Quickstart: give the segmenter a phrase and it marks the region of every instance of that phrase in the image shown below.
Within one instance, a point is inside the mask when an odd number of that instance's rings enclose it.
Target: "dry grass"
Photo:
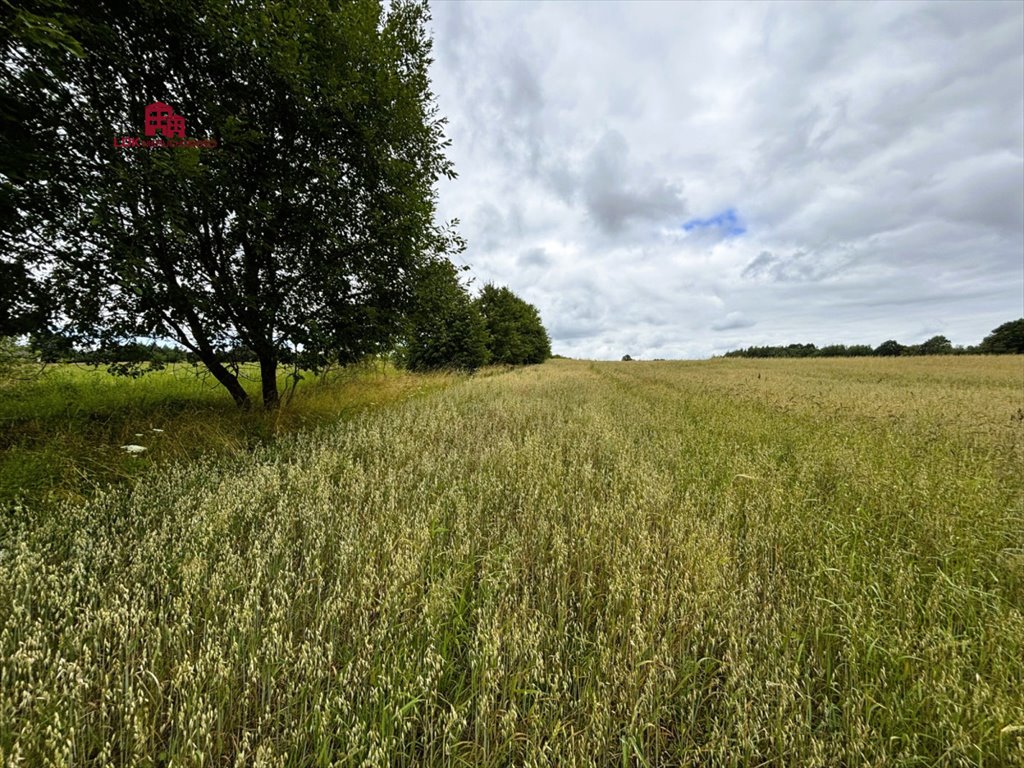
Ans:
[[[9,765],[636,765],[999,766],[1024,764],[1024,481],[1021,477],[1024,383],[1020,358],[895,361],[722,361],[658,364],[557,362],[456,384],[437,393],[289,437],[254,453],[159,467],[136,484],[81,503],[7,516],[0,535],[0,757]]]

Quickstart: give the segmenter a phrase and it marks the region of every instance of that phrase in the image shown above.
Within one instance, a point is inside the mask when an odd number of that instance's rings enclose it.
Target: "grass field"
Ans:
[[[29,367],[0,382],[0,506],[21,499],[31,503],[46,499],[85,500],[98,489],[133,478],[155,464],[250,450],[283,434],[348,417],[365,409],[430,392],[456,381],[458,376],[439,374],[414,376],[384,365],[354,366],[317,377],[307,373],[289,397],[289,405],[273,413],[238,411],[224,389],[203,369],[180,363],[138,379],[110,376],[104,368],[74,365],[51,366],[40,372]],[[259,403],[258,367],[252,364],[242,369],[242,383]],[[131,443],[147,448],[143,454],[131,455],[121,448]],[[278,385],[283,392],[292,384],[282,372]]]
[[[425,396],[390,402],[239,450],[154,462],[133,483],[65,501],[18,506],[0,521],[0,762],[4,765],[529,766],[1024,766],[1024,358],[944,358],[612,363],[559,361],[489,376],[447,381]]]

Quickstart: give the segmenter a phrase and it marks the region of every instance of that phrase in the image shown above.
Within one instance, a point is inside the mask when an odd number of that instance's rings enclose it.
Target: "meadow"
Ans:
[[[563,360],[485,375],[425,379],[394,373],[367,379],[344,385],[361,406],[332,417],[345,395],[309,385],[307,411],[299,400],[276,417],[229,415],[219,404],[141,406],[128,396],[104,438],[112,447],[157,427],[194,446],[159,456],[114,484],[57,479],[63,493],[36,493],[0,517],[0,765],[158,766],[1005,766],[1024,762],[1024,357],[961,357],[596,363]],[[41,427],[26,421],[33,395],[26,394],[11,444],[25,456],[53,441],[39,434],[59,423],[72,443],[104,398],[69,416],[58,399]],[[261,434],[245,418],[279,418],[292,426]],[[153,411],[181,422],[144,421]]]
[[[158,463],[249,451],[284,434],[350,417],[364,409],[431,392],[460,378],[453,374],[410,375],[381,362],[325,371],[320,377],[305,371],[296,383],[282,372],[278,381],[288,406],[268,414],[259,409],[239,411],[223,389],[202,367],[176,363],[136,379],[108,374],[104,366],[77,365],[25,366],[0,376],[0,504],[67,499],[83,501],[99,489],[130,480]],[[258,365],[242,365],[241,382],[258,403],[259,399]],[[124,452],[124,445],[139,445],[147,450],[136,455]]]

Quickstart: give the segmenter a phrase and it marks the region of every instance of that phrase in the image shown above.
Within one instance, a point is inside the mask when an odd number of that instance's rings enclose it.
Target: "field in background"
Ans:
[[[379,363],[336,370],[321,378],[305,373],[288,404],[270,415],[259,408],[258,365],[244,366],[242,383],[254,398],[254,411],[239,412],[225,389],[201,368],[179,363],[137,379],[110,376],[102,366],[50,365],[41,372],[27,367],[16,377],[0,378],[0,507],[20,498],[29,503],[59,499],[84,500],[100,488],[130,479],[157,463],[249,450],[292,431],[345,418],[364,409],[437,390],[461,378],[450,374],[413,375]],[[146,452],[133,456],[121,448],[130,444],[145,446]],[[282,372],[278,384],[283,392],[291,383]]]
[[[1021,765],[1024,754],[1024,358],[940,358],[874,360],[719,360],[695,363],[593,363],[566,361],[456,382],[431,394],[281,438],[272,447],[156,466],[137,482],[74,504],[16,511],[0,521],[0,761],[16,765],[717,765]]]

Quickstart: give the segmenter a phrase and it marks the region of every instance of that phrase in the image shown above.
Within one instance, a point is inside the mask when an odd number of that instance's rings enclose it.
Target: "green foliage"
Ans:
[[[82,59],[85,54],[80,44],[67,30],[69,17],[65,11],[69,3],[59,0],[34,0],[31,4],[35,11],[30,11],[25,7],[30,3],[19,2],[20,7],[14,7],[12,0],[1,0],[8,7],[4,9],[3,34],[4,39],[17,39],[35,48],[48,49],[57,54],[69,53]]]
[[[81,46],[69,33],[72,23],[61,0],[41,0],[15,5],[9,0],[2,0],[0,7],[0,83],[0,252],[0,336],[29,334],[43,327],[48,313],[48,296],[32,275],[31,264],[45,242],[39,229],[38,209],[46,205],[44,185],[51,181],[59,163],[40,131],[43,125],[54,132],[60,124],[39,110],[37,89],[63,74],[63,61],[84,56]],[[12,64],[18,67],[18,72],[11,71]]]
[[[797,358],[820,357],[863,357],[875,354],[874,350],[868,345],[848,345],[837,344],[818,348],[813,344],[791,344],[786,346],[754,346],[726,352],[723,357],[768,358]]]
[[[986,354],[1024,354],[1024,318],[1016,320],[1007,322],[994,329],[980,344],[979,351]]]
[[[0,249],[0,336],[18,336],[30,333],[42,324],[44,316],[43,302],[37,281],[32,279],[30,272],[23,259],[4,256],[3,249]]]
[[[905,350],[905,347],[895,340],[887,340],[881,344],[875,349],[874,354],[882,357],[899,356],[903,354]]]
[[[277,403],[276,367],[287,351],[302,348],[308,366],[353,361],[389,348],[402,326],[416,270],[427,258],[462,247],[452,229],[434,224],[434,182],[455,173],[444,155],[443,123],[429,88],[429,13],[423,4],[310,0],[271,3],[198,0],[183,2],[97,0],[78,4],[42,3],[38,15],[4,29],[0,83],[4,112],[4,192],[0,239],[3,268],[16,276],[47,275],[41,294],[54,301],[49,330],[74,339],[79,346],[105,348],[139,337],[173,339],[196,355],[243,406],[250,395],[218,358],[223,350],[244,345],[260,359],[264,404]],[[217,140],[216,149],[122,149],[111,146],[113,137],[141,134],[144,106],[157,99],[185,116],[189,136]]]
[[[781,357],[809,357],[817,355],[819,352],[814,344],[798,344],[794,343],[787,346],[764,346],[760,347],[755,346],[725,353],[725,357],[776,358]]]
[[[861,357],[873,355],[873,349],[868,345],[848,345],[839,344],[837,345],[828,345],[817,350],[815,356],[820,357]]]
[[[867,345],[828,345],[817,350],[813,344],[791,344],[787,346],[753,346],[726,352],[725,357],[771,358],[806,357],[861,357],[874,355],[883,357],[900,356],[970,354],[1005,354],[1024,353],[1024,318],[1005,323],[997,328],[978,346],[954,346],[948,338],[942,335],[936,335],[921,344],[905,346],[894,340],[887,340],[874,349]]]
[[[550,340],[541,320],[537,309],[514,294],[509,288],[486,284],[475,302],[485,320],[488,337],[488,345],[491,363],[516,365],[541,363],[551,356]]]
[[[838,345],[828,345],[819,349],[817,352],[817,356],[824,357],[838,357],[847,356],[848,352],[848,348],[844,345],[840,344]]]
[[[859,345],[849,345],[846,349],[846,356],[857,357],[871,356],[873,353],[873,348],[869,345],[861,344]]]
[[[955,349],[949,339],[944,336],[939,335],[931,338],[921,344],[902,347],[901,354],[910,356],[927,355],[940,355],[955,354],[959,350]]]
[[[33,362],[33,358],[29,349],[19,344],[15,338],[0,336],[0,378],[8,375],[29,363]]]
[[[487,348],[488,336],[483,317],[459,280],[457,268],[446,258],[432,262],[420,269],[417,276],[413,308],[409,316],[405,338],[399,352],[400,361],[413,371],[451,368],[455,369],[474,370],[487,363],[489,354]]]
[[[32,337],[30,347],[25,348],[27,353],[34,352],[43,363],[75,363],[94,366],[106,366],[109,373],[137,378],[148,372],[162,370],[168,363],[197,362],[196,358],[179,347],[152,342],[145,344],[139,342],[115,343],[105,347],[90,349],[80,349],[75,347],[71,339],[57,335]],[[218,360],[223,363],[254,362],[255,358],[240,360],[235,350],[230,349],[218,354]]]

